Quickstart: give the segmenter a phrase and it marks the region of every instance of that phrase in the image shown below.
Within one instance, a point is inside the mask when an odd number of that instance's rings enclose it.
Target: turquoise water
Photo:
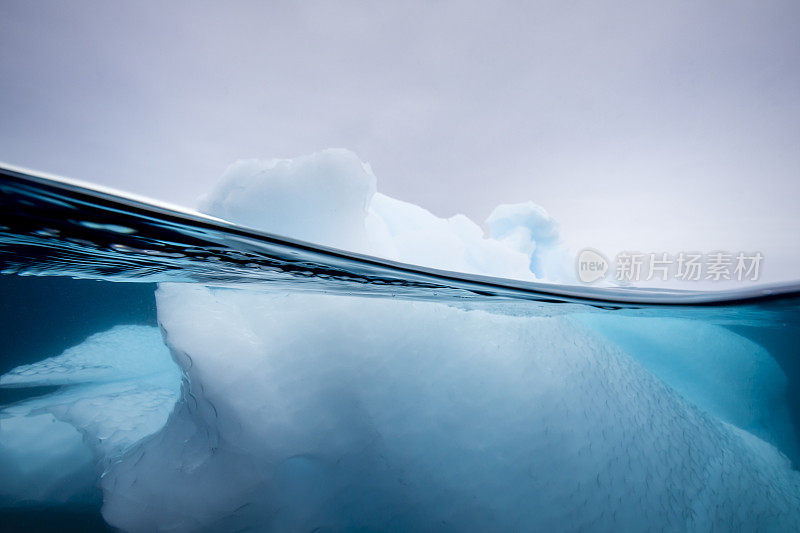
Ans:
[[[17,530],[354,530],[791,530],[800,528],[800,297],[794,284],[721,293],[595,289],[527,283],[442,272],[323,248],[9,170],[0,181],[0,250],[3,344],[0,367],[0,519],[6,529]]]

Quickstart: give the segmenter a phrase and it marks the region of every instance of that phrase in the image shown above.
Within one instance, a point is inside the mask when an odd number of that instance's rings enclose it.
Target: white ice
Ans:
[[[463,214],[441,219],[421,207],[377,192],[376,179],[369,166],[351,152],[343,149],[331,149],[290,160],[243,160],[230,166],[212,192],[201,200],[200,210],[241,225],[334,247],[425,266],[463,272],[529,280],[545,277],[550,280],[564,279],[568,270],[565,250],[560,241],[556,222],[541,207],[530,202],[499,206],[487,220],[490,235]]]
[[[515,316],[510,305],[499,312],[432,302],[215,288],[186,284],[162,284],[156,293],[160,328],[114,328],[55,358],[16,370],[0,379],[0,385],[65,384],[67,389],[8,408],[0,416],[0,488],[18,498],[73,501],[91,494],[85,482],[65,483],[65,479],[85,479],[88,464],[100,474],[104,517],[112,526],[132,531],[372,529],[417,530],[744,530],[787,531],[800,529],[800,475],[776,446],[786,446],[789,431],[783,394],[786,378],[764,349],[722,328],[692,321],[626,321],[585,314],[553,316]],[[556,279],[561,267],[557,224],[533,203],[500,205],[487,220],[489,235],[466,217],[439,218],[420,207],[378,193],[373,172],[350,151],[330,150],[293,160],[245,161],[234,164],[201,205],[206,212],[244,225],[327,245],[440,268],[526,279]],[[61,464],[64,477],[43,483],[48,471]]]
[[[117,326],[109,330],[92,335],[79,345],[70,348],[60,355],[14,369],[0,378],[0,386],[62,386],[57,391],[10,405],[0,410],[0,495],[10,502],[47,503],[65,502],[84,503],[96,497],[97,475],[130,447],[163,427],[179,393],[181,376],[179,368],[174,364],[157,328],[144,326]]]
[[[598,331],[683,396],[710,413],[776,446],[797,461],[800,457],[797,447],[797,436],[787,407],[787,378],[780,366],[763,347],[723,327],[697,320],[624,316],[618,314],[593,313],[577,315],[581,322]]]
[[[669,530],[793,530],[800,524],[800,475],[774,447],[695,406],[614,345],[572,318],[503,316],[436,303],[310,295],[286,295],[163,284],[157,294],[159,316],[169,347],[189,379],[182,401],[162,431],[113,464],[102,480],[105,518],[113,525],[131,531],[258,528],[279,531],[305,531],[321,528],[484,530],[637,530],[645,524]]]

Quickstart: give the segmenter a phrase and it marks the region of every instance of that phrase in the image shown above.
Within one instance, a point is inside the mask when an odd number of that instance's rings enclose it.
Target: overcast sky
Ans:
[[[110,186],[192,207],[232,161],[241,158],[292,157],[330,147],[349,148],[372,165],[381,192],[422,205],[442,217],[462,212],[481,223],[496,204],[533,199],[560,221],[564,238],[575,249],[590,245],[612,255],[623,249],[674,252],[685,250],[763,251],[767,279],[798,279],[800,174],[800,2],[455,2],[220,2],[71,2],[0,2],[0,160]]]

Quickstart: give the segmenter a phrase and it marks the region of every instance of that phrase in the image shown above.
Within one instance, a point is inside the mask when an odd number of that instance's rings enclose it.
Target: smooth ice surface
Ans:
[[[331,149],[313,155],[281,160],[241,160],[230,166],[212,192],[200,201],[200,211],[246,226],[317,243],[350,250],[365,250],[367,245],[363,222],[370,200],[376,189],[376,179],[369,167],[349,151]]]
[[[10,405],[0,411],[0,494],[7,500],[46,503],[69,501],[82,502],[96,498],[97,476],[108,464],[140,440],[162,428],[178,397],[181,377],[178,367],[174,364],[157,328],[144,326],[117,326],[109,330],[95,334],[60,355],[14,369],[0,378],[0,386],[63,385],[55,392]]]
[[[482,228],[463,214],[441,219],[419,206],[377,193],[375,177],[370,168],[351,152],[343,149],[329,149],[311,155],[285,160],[242,160],[230,166],[217,186],[201,200],[200,210],[208,214],[250,227],[330,246],[414,264],[463,272],[529,280],[545,277],[554,280],[563,279],[569,271],[566,252],[560,244],[557,224],[543,209],[531,202],[499,206],[486,221],[492,235],[486,237]]]
[[[10,413],[4,410],[0,415],[0,506],[35,504],[81,504],[96,503],[98,499],[95,463],[91,450],[83,444],[81,433],[71,424],[58,420],[52,413],[46,412],[35,414],[29,411],[24,413]]]
[[[258,528],[272,530],[361,527],[384,529],[505,530],[557,529],[630,530],[646,524],[675,530],[739,529],[794,530],[800,525],[800,476],[774,447],[693,405],[613,344],[571,318],[515,317],[433,303],[310,295],[285,295],[163,284],[157,294],[159,319],[171,351],[188,378],[181,401],[164,429],[117,460],[103,479],[104,516],[112,525],[133,531]]]

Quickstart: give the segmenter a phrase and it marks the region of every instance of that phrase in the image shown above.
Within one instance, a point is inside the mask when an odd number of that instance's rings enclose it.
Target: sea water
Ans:
[[[800,358],[800,299],[794,286],[719,294],[573,288],[463,275],[372,258],[270,235],[8,170],[3,175],[0,238],[3,349],[0,372],[0,522],[14,530],[267,530],[547,530],[570,531],[707,530],[786,531],[800,528]]]

